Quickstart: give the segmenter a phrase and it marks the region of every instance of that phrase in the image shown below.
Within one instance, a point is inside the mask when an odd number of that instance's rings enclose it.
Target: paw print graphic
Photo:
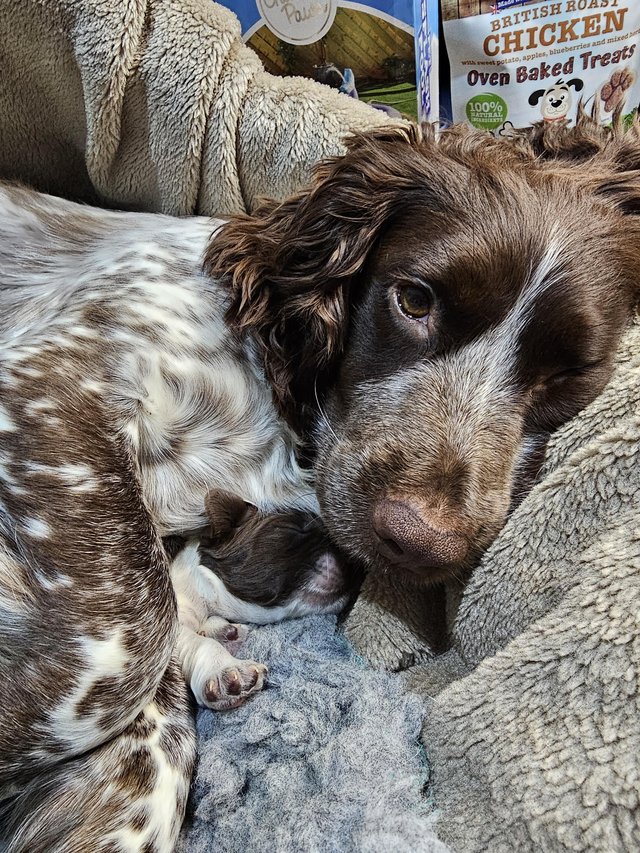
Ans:
[[[600,94],[606,112],[613,112],[617,107],[623,103],[626,98],[627,91],[632,85],[635,79],[634,73],[627,68],[623,68],[614,72],[608,82],[603,85]]]

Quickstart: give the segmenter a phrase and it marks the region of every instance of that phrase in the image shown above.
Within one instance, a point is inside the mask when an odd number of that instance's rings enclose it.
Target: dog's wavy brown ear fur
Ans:
[[[521,132],[510,141],[501,141],[459,125],[438,135],[429,127],[399,126],[354,135],[347,142],[348,155],[331,158],[317,166],[310,187],[284,202],[265,201],[252,216],[239,216],[229,221],[213,237],[205,258],[205,271],[228,285],[233,293],[227,320],[240,333],[250,332],[256,342],[279,410],[303,436],[328,376],[342,354],[348,332],[349,317],[362,289],[358,285],[374,248],[396,214],[413,204],[446,204],[433,188],[433,170],[447,168],[447,155],[466,163],[490,156],[508,168],[539,168],[582,183],[586,192],[597,194],[624,214],[640,214],[640,126],[636,120],[627,130],[620,114],[614,114],[612,126],[603,128],[597,115],[589,115],[581,107],[575,127],[549,123]],[[639,241],[640,218],[629,224],[629,242]],[[621,237],[621,251],[629,254],[632,250]]]
[[[636,114],[631,126],[626,127],[621,114],[616,114],[610,129],[609,144],[595,157],[595,165],[605,169],[608,173],[596,179],[596,193],[613,203],[622,213],[634,217],[636,226],[640,226],[640,167],[640,122]],[[638,231],[633,236],[629,235],[630,239],[638,240]]]
[[[582,177],[586,185],[597,194],[612,202],[622,213],[640,216],[640,121],[637,115],[627,124],[620,108],[615,111],[610,124],[602,125],[597,103],[589,114],[580,104],[575,127],[570,128],[564,123],[539,123],[526,134],[536,156],[543,160],[552,161],[561,166],[566,164],[573,169],[580,163]]]
[[[569,176],[625,217],[621,227],[618,253],[629,268],[640,267],[640,118],[637,113],[630,118],[623,116],[621,107],[614,112],[610,123],[603,125],[597,102],[589,114],[580,103],[575,127],[570,127],[564,122],[540,123],[522,133],[531,147],[533,154],[549,170],[563,177]],[[637,306],[640,299],[640,276],[630,295],[631,307]]]
[[[252,216],[235,217],[214,236],[205,259],[206,272],[227,282],[234,294],[227,320],[241,333],[250,330],[260,346],[263,361],[279,410],[295,428],[304,432],[306,418],[322,385],[322,378],[341,355],[346,336],[351,302],[357,298],[357,284],[373,248],[395,212],[420,186],[416,176],[425,160],[417,151],[432,142],[429,134],[410,126],[398,126],[354,136],[347,140],[348,156],[329,159],[317,166],[310,187],[284,202],[265,201]]]

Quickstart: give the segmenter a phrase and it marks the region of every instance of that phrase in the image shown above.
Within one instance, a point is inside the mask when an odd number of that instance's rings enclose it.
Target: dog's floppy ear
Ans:
[[[211,538],[217,541],[223,541],[228,538],[236,527],[257,511],[253,505],[249,504],[237,496],[223,490],[216,489],[209,491],[205,498],[205,508],[211,527]]]
[[[614,112],[610,124],[602,125],[600,106],[596,100],[590,112],[585,111],[584,102],[579,104],[575,127],[570,128],[563,123],[539,123],[527,130],[518,133],[528,139],[536,158],[560,164],[582,165],[580,172],[575,175],[587,181],[604,180],[607,175],[613,176],[628,173],[633,179],[640,168],[640,124],[637,117],[629,124],[624,118],[620,107]]]
[[[640,264],[640,121],[636,115],[630,125],[622,115],[621,105],[614,113],[612,123],[603,130],[604,140],[599,150],[590,161],[586,174],[589,187],[598,195],[625,217],[625,221],[620,225],[618,257],[630,272],[626,277],[630,284],[629,296],[631,301],[630,308],[640,300],[640,289],[637,271]]]
[[[344,348],[351,302],[367,260],[390,219],[416,187],[417,150],[425,141],[419,128],[406,125],[355,135],[346,141],[348,155],[331,158],[316,167],[310,187],[284,202],[265,201],[252,216],[241,216],[231,220],[212,239],[205,260],[205,270],[230,286],[233,296],[227,319],[238,332],[250,332],[257,343],[279,410],[295,428],[304,430],[307,415],[312,411],[319,387]]]

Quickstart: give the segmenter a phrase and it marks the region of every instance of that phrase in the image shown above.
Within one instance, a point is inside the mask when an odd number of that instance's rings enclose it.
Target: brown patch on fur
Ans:
[[[88,714],[94,713],[96,709],[102,706],[108,706],[113,704],[122,688],[122,682],[120,678],[112,677],[105,677],[96,681],[76,704],[76,715],[81,716]]]
[[[143,806],[135,811],[130,820],[131,828],[136,832],[141,832],[149,823],[150,817],[148,811]]]
[[[115,785],[137,798],[150,794],[154,788],[157,770],[150,751],[145,747],[141,747],[127,756],[118,775],[114,780]]]
[[[150,718],[146,715],[145,711],[141,711],[136,720],[132,723],[132,727],[135,737],[144,740],[149,738],[157,729],[157,724],[155,720]]]

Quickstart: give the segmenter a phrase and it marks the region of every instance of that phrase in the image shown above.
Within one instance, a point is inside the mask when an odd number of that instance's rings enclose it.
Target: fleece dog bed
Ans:
[[[207,0],[13,0],[3,3],[0,24],[2,83],[0,87],[0,174],[54,194],[121,207],[179,215],[198,214],[217,216],[251,210],[262,196],[287,198],[307,182],[311,167],[323,157],[343,151],[342,138],[346,132],[390,123],[384,113],[306,78],[281,78],[265,73],[257,55],[242,43],[240,22],[227,8]]]
[[[599,398],[552,437],[539,482],[512,516],[474,573],[464,593],[454,626],[451,651],[433,660],[417,628],[428,625],[429,593],[423,593],[422,621],[418,599],[371,578],[347,622],[347,633],[355,644],[374,661],[394,664],[403,657],[424,661],[410,671],[411,686],[427,702],[423,738],[433,769],[433,794],[441,814],[437,834],[460,853],[555,851],[626,853],[640,848],[640,321],[636,320],[622,341],[613,378]]]

